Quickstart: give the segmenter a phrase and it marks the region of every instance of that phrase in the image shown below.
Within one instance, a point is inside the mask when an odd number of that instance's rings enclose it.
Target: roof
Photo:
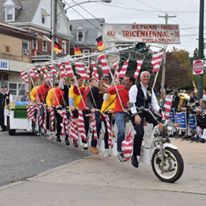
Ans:
[[[12,0],[16,6],[19,11],[17,14],[15,22],[31,22],[36,11],[38,7],[40,0]],[[3,4],[7,1],[5,0],[0,0],[0,21],[4,22],[4,16],[5,14]]]
[[[86,33],[85,37],[85,41],[81,44],[88,45],[96,45],[96,38],[102,34],[102,27],[105,22],[105,19],[103,18],[99,18],[97,19],[83,19],[69,20],[69,24],[71,29],[71,32],[74,37],[76,37],[76,31],[80,30],[84,30]],[[75,42],[75,39],[74,40]]]
[[[3,34],[9,35],[11,36],[15,36],[15,37],[23,39],[23,38],[33,40],[31,39],[35,39],[34,33],[28,31],[23,29],[11,26],[7,24],[0,23],[0,33]]]

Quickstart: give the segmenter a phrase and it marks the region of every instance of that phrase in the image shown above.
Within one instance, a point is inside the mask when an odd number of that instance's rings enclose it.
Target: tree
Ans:
[[[170,52],[167,52],[166,55],[166,68],[165,87],[172,88],[181,88],[192,89],[192,65],[190,60],[189,53],[185,50],[179,50],[175,48]],[[160,74],[157,81],[156,88],[158,88],[160,87],[161,77],[162,79],[161,74]]]

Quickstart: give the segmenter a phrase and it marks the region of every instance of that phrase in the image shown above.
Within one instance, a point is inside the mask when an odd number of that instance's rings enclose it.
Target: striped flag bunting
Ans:
[[[164,53],[165,52],[157,52],[159,53],[154,53],[152,56],[151,64],[152,66],[152,72],[158,72],[160,69],[161,64],[163,59]]]
[[[165,100],[163,108],[164,108],[163,117],[165,119],[169,119],[170,116],[169,116],[171,109],[173,97],[173,95],[167,95],[165,98]]]
[[[78,110],[78,132],[80,136],[81,139],[86,141],[87,140],[85,128],[84,119],[82,110]]]
[[[87,79],[87,75],[85,71],[84,64],[83,62],[75,62],[75,69],[76,73],[80,75],[83,79]]]
[[[129,59],[127,59],[124,63],[122,67],[119,72],[118,76],[119,78],[123,78],[125,75],[126,74],[129,62]]]
[[[72,137],[73,141],[77,142],[78,140],[78,127],[76,121],[76,120],[73,115],[73,112],[70,112],[70,130],[69,135],[71,139]]]
[[[25,83],[28,83],[29,81],[28,72],[24,71],[20,71],[20,75],[22,79]]]
[[[98,61],[99,61],[102,67],[102,72],[103,76],[105,74],[110,74],[110,69],[107,58],[106,59],[106,55],[102,54],[101,53],[98,57]]]
[[[136,70],[134,74],[134,78],[137,79],[139,75],[143,61],[144,60],[136,60],[137,65]]]
[[[133,144],[132,131],[129,131],[126,137],[125,138],[125,139],[122,143],[122,151],[126,160],[129,160],[131,158],[133,149]]]
[[[95,62],[93,60],[91,64],[93,70],[92,74],[92,78],[93,77],[98,80],[99,78],[98,70]]]

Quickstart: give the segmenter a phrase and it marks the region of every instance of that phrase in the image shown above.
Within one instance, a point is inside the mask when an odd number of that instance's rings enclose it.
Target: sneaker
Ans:
[[[111,157],[111,150],[107,148],[104,150],[104,157]]]
[[[56,142],[61,142],[61,139],[58,135],[56,138]]]
[[[124,153],[119,153],[121,154],[117,154],[119,155],[117,156],[119,161],[121,162],[125,162],[126,160],[123,154]]]
[[[68,137],[65,138],[65,143],[66,145],[70,145],[70,143],[68,139]]]
[[[99,152],[97,148],[95,147],[90,147],[90,149],[89,149],[91,153],[96,154],[100,153]]]
[[[132,156],[131,159],[131,163],[134,167],[138,168],[139,167],[139,163],[136,156]]]
[[[88,144],[87,143],[83,143],[82,146],[83,149],[86,150],[88,149]]]

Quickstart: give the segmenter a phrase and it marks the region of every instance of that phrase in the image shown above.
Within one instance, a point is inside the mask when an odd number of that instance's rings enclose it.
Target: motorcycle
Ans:
[[[137,108],[139,114],[140,113],[146,112],[147,113],[157,120],[158,123],[153,129],[150,137],[144,137],[144,139],[141,151],[140,161],[144,163],[148,163],[151,161],[152,168],[154,173],[160,180],[164,182],[173,183],[177,181],[182,175],[184,170],[184,162],[182,157],[177,147],[170,142],[169,135],[174,128],[172,128],[177,126],[168,120],[163,120],[159,114],[155,114],[150,110],[143,107],[139,107],[141,108]]]

